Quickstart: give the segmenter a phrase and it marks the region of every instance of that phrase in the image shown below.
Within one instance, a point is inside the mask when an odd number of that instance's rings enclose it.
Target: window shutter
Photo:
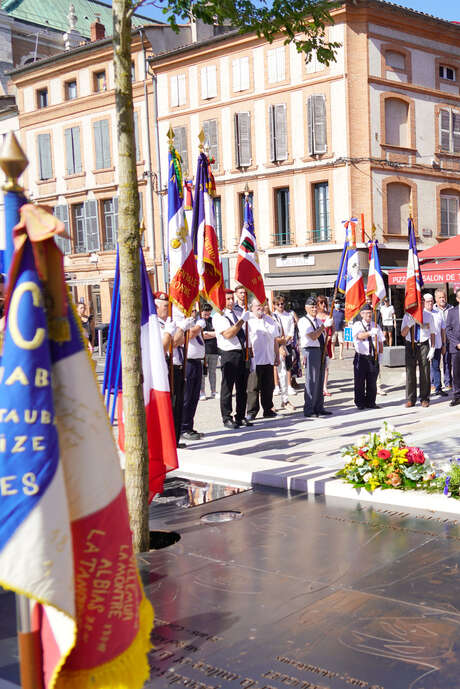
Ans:
[[[270,161],[275,163],[276,159],[276,134],[275,111],[275,106],[271,105],[269,107],[269,125],[270,147]]]
[[[276,49],[275,54],[276,52],[276,67],[277,81],[284,81],[286,77],[285,72],[285,51],[284,46],[280,48]]]
[[[182,169],[185,175],[188,171],[188,160],[187,137],[187,131],[185,127],[177,127],[174,131],[174,146],[180,155],[182,160]]]
[[[50,134],[40,134],[38,137],[39,161],[39,166],[40,180],[46,180],[52,177],[51,145],[50,142]]]
[[[80,142],[80,127],[73,127],[72,130],[73,150],[74,158],[74,164],[75,174],[82,172],[81,149]]]
[[[450,110],[440,110],[440,149],[448,151],[450,150]]]
[[[244,90],[249,89],[249,57],[243,57],[240,61],[240,90]]]
[[[276,160],[281,161],[286,160],[288,156],[287,145],[287,132],[286,109],[286,104],[279,104],[274,107],[274,116],[276,136]]]
[[[235,117],[237,137],[237,163],[238,167],[247,167],[251,165],[251,149],[250,126],[250,113],[246,112],[236,113]]]
[[[217,96],[217,70],[216,65],[211,65],[207,67],[208,87],[208,98],[213,98]]]
[[[87,251],[99,251],[99,232],[97,210],[97,201],[93,200],[84,201],[84,219],[85,225],[86,245]]]
[[[277,79],[276,78],[276,53],[273,49],[268,52],[268,79],[269,83],[275,83]]]
[[[110,144],[109,131],[109,121],[104,119],[101,123],[101,133],[103,156],[103,168],[110,168],[111,166]]]
[[[325,100],[325,95],[314,95],[309,97],[307,106],[308,122],[309,155],[312,155],[325,153],[327,149],[326,115]]]
[[[242,90],[241,85],[241,69],[240,71],[241,60],[237,59],[232,62],[233,82],[233,91],[238,92]]]
[[[101,169],[104,167],[103,150],[101,129],[102,121],[95,121],[93,127],[94,135],[95,157],[95,169]]]
[[[69,129],[65,129],[65,138],[66,160],[66,174],[69,175],[75,174],[75,169],[73,149],[72,132],[72,128],[67,128]]]
[[[185,74],[182,74],[177,77],[178,87],[177,86],[178,95],[178,105],[184,105],[186,102],[186,81]]]
[[[170,78],[170,95],[171,107],[177,107],[179,104],[179,81],[178,76],[174,76]]]
[[[60,220],[64,223],[66,233],[69,235],[69,223],[68,206],[65,204],[61,205],[57,205],[54,209],[54,215]],[[55,241],[57,245],[65,255],[71,253],[71,243],[69,238],[55,235]]]
[[[452,112],[452,128],[453,150],[454,153],[460,153],[460,112]]]
[[[138,112],[134,112],[134,127],[135,147],[136,161],[140,161],[141,156],[140,155],[139,137],[138,116]]]
[[[209,146],[209,155],[215,159],[215,163],[212,165],[213,171],[219,168],[218,148],[217,121],[218,120],[208,120],[203,122],[203,129],[205,136],[205,138]]]
[[[202,100],[204,100],[208,98],[208,86],[207,73],[207,69],[208,68],[204,67],[201,70],[201,96]]]

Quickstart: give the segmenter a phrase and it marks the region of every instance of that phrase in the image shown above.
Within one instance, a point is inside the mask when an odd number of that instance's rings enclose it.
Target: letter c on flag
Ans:
[[[41,292],[37,284],[31,281],[26,281],[17,286],[12,295],[8,315],[8,326],[13,340],[18,347],[27,350],[32,350],[40,347],[44,340],[46,333],[45,328],[37,328],[33,338],[29,340],[24,339],[18,327],[17,316],[20,300],[25,292],[29,291],[32,296],[33,305],[36,307],[41,306],[42,301]]]

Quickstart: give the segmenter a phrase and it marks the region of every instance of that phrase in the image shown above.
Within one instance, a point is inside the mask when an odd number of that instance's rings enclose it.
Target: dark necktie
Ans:
[[[372,336],[371,335],[368,339],[369,347],[369,355],[373,357],[375,356],[375,351],[374,344]],[[370,329],[370,327],[364,326],[366,331],[368,332]]]
[[[237,333],[236,335],[240,343],[243,351],[245,347],[246,339],[244,331],[244,324]],[[235,325],[239,320],[236,314],[232,311],[231,312]]]
[[[323,349],[325,342],[325,340],[323,332],[322,332],[318,338],[319,344],[320,344],[320,348]],[[317,319],[315,319],[315,328],[317,329],[319,328],[321,324],[319,323]]]
[[[415,325],[414,341],[416,342],[420,342],[420,326],[417,322]]]

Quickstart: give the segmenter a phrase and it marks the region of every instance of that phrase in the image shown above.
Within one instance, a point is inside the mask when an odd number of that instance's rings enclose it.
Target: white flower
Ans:
[[[372,476],[372,474],[371,472],[367,472],[363,477],[364,482],[368,483],[367,482],[371,479]]]
[[[451,464],[448,462],[446,462],[442,464],[438,467],[445,473],[449,473],[449,472],[451,468]]]
[[[366,445],[368,440],[368,436],[366,435],[362,435],[358,437],[357,437],[355,441],[355,445],[360,448],[365,445]]]
[[[364,458],[362,457],[358,457],[355,462],[357,466],[362,466],[364,463]]]

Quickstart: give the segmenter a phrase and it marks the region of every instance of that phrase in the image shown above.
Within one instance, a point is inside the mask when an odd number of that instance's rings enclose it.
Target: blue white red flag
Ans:
[[[164,354],[161,331],[158,320],[156,308],[146,268],[142,249],[140,253],[141,275],[141,297],[142,301],[141,322],[141,341],[143,388],[146,416],[149,456],[149,500],[162,491],[165,476],[167,472],[178,468],[175,432],[171,401],[167,366]],[[124,451],[124,431],[122,395],[118,395],[118,413],[119,441],[120,450]]]
[[[377,240],[371,241],[368,278],[366,293],[368,296],[372,294],[372,305],[374,306],[386,296],[386,292],[383,275],[381,270],[378,251],[378,244]]]
[[[352,218],[345,223],[345,227],[350,233],[349,248],[347,256],[345,300],[345,321],[351,321],[359,311],[365,300],[365,296],[363,279],[359,263],[359,255],[356,249],[356,227],[358,220],[357,218]]]
[[[221,312],[225,307],[225,297],[222,267],[219,255],[214,206],[215,184],[208,157],[201,151],[198,161],[195,183],[195,195],[193,207],[192,236],[197,262],[201,291],[205,299],[210,302]]]
[[[235,280],[256,297],[262,305],[266,300],[264,284],[258,260],[256,239],[254,225],[252,205],[249,196],[246,195],[244,209],[244,220],[240,240],[236,268]]]
[[[175,148],[171,146],[169,153],[168,202],[168,244],[170,289],[169,294],[171,300],[186,316],[190,315],[192,308],[199,295],[199,279],[193,246],[184,207],[184,191],[180,157]]]
[[[348,261],[349,249],[351,238],[351,223],[352,221],[357,223],[357,218],[353,218],[350,220],[342,221],[345,231],[345,239],[339,266],[337,278],[335,284],[336,288],[340,293],[345,294],[346,290],[347,269]]]
[[[111,686],[140,689],[149,674],[147,655],[153,618],[151,606],[145,598],[134,559],[125,490],[115,443],[87,352],[86,340],[73,306],[69,303],[65,287],[62,256],[52,237],[63,229],[62,223],[39,208],[26,203],[21,209],[21,222],[15,227],[15,252],[9,273],[4,344],[0,370],[0,475],[3,479],[0,506],[0,585],[29,598],[32,610],[32,628],[41,638],[44,689],[101,689]]]
[[[414,225],[411,217],[408,221],[409,247],[406,278],[404,307],[406,313],[409,313],[421,326],[423,323],[423,307],[422,303],[421,290],[423,286],[423,279],[419,263],[417,249]]]

